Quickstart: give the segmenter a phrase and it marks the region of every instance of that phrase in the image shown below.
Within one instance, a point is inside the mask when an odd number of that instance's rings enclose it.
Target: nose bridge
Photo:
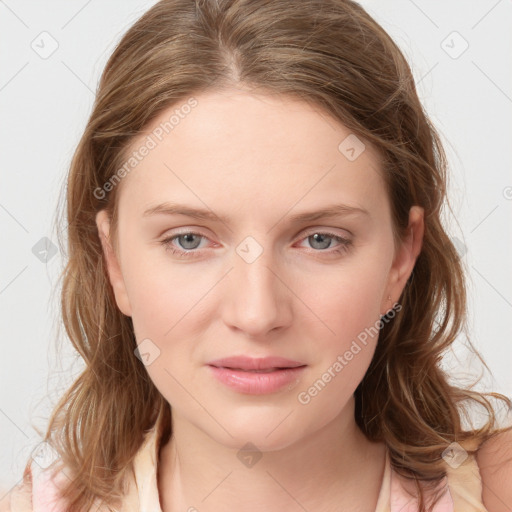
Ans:
[[[287,319],[282,315],[288,306],[286,302],[286,288],[280,280],[275,269],[274,252],[272,247],[266,247],[253,236],[248,236],[236,246],[233,262],[234,267],[230,275],[230,290],[227,311],[225,321],[253,335],[264,334],[268,331],[284,323]]]

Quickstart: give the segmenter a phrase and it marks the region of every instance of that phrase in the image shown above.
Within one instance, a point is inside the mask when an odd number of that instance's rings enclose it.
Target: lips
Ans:
[[[279,392],[285,390],[290,391],[299,384],[301,376],[307,366],[299,361],[278,357],[269,357],[259,358],[244,356],[235,356],[212,361],[207,365],[212,376],[227,387],[239,393],[254,395],[260,395]]]
[[[289,359],[280,357],[269,357],[257,358],[245,356],[231,356],[233,357],[224,358],[209,362],[209,365],[219,368],[223,368],[260,373],[268,373],[283,369],[300,367],[305,365],[304,363]]]

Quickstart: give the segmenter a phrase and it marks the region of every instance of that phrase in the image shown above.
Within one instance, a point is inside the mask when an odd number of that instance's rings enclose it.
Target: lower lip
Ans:
[[[265,394],[278,391],[286,387],[291,390],[296,385],[301,374],[306,366],[282,369],[271,372],[263,373],[239,370],[229,368],[217,367],[209,365],[209,367],[217,379],[224,384],[239,392],[249,394]]]

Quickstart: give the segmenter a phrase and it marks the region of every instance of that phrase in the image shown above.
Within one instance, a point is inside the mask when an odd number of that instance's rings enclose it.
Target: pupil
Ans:
[[[195,246],[194,245],[193,240],[196,235],[190,233],[190,234],[181,235],[183,236],[181,237],[185,239],[184,244],[185,242],[185,244],[184,248],[191,249],[193,249],[197,247],[197,242]],[[190,242],[193,246],[191,247],[187,246]]]
[[[320,248],[324,249],[329,247],[330,243],[329,241],[330,237],[328,235],[326,236],[317,233],[317,234],[312,235],[312,237],[315,243],[319,242],[321,246]],[[325,239],[327,239],[327,242],[325,242]]]

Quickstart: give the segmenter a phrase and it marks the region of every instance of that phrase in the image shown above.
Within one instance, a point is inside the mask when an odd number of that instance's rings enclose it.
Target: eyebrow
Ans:
[[[165,202],[149,208],[143,212],[143,217],[153,216],[158,214],[165,215],[181,215],[201,220],[220,221],[224,223],[229,223],[229,219],[225,216],[215,214],[213,211],[206,208],[197,208],[185,205],[175,203]],[[292,223],[296,223],[312,221],[320,219],[351,215],[361,215],[370,216],[370,214],[366,209],[344,204],[333,204],[318,210],[302,212],[288,217],[288,222]]]

